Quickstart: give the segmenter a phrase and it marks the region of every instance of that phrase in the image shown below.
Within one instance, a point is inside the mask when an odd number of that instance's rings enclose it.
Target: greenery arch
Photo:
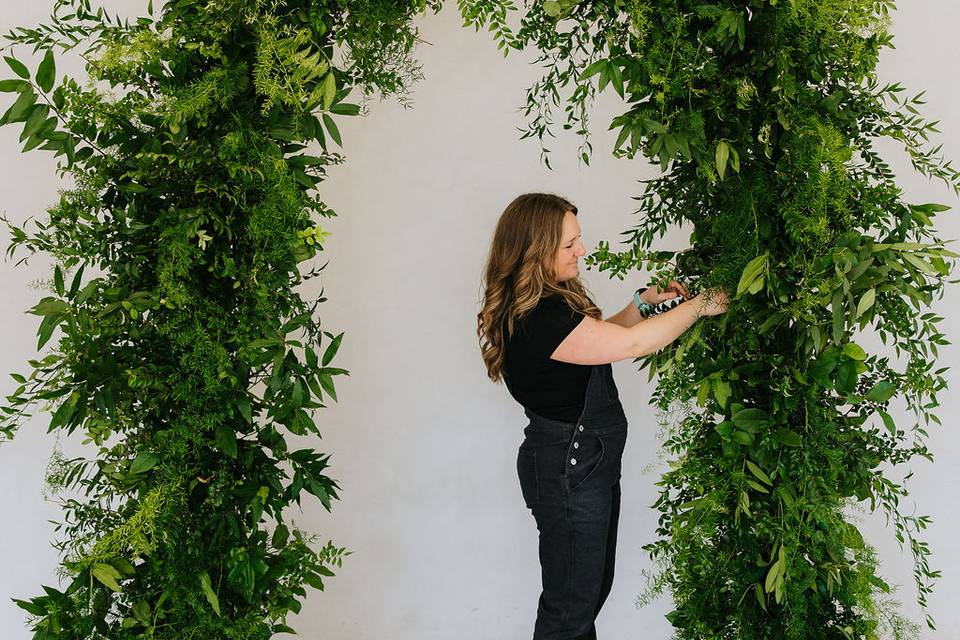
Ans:
[[[346,551],[286,526],[281,511],[309,491],[329,509],[339,487],[325,474],[328,458],[309,449],[290,451],[285,434],[320,433],[309,411],[336,397],[333,378],[348,371],[330,366],[343,336],[322,330],[311,305],[293,290],[324,267],[300,275],[299,264],[316,256],[327,236],[313,218],[334,216],[315,191],[328,166],[342,162],[335,116],[357,115],[360,107],[344,101],[353,89],[402,97],[419,70],[410,55],[417,36],[411,20],[440,2],[264,0],[171,0],[132,23],[109,15],[86,0],[58,0],[49,23],[8,33],[9,44],[44,52],[35,73],[12,55],[6,59],[15,77],[0,82],[0,90],[18,94],[0,124],[23,123],[24,150],[51,149],[75,184],[31,231],[8,223],[12,238],[7,254],[47,252],[57,260],[48,295],[35,306],[40,349],[60,330],[55,351],[32,364],[2,408],[0,434],[9,439],[34,403],[53,410],[49,430],[83,430],[99,449],[97,459],[58,460],[47,477],[51,487],[85,496],[65,501],[60,547],[69,586],[17,603],[34,616],[35,638],[266,638],[283,631],[309,585],[319,588]],[[914,555],[921,606],[936,576],[919,535],[929,520],[898,512],[905,490],[878,467],[931,456],[923,441],[945,379],[936,364],[939,316],[920,312],[940,295],[956,254],[945,249],[931,222],[943,205],[906,203],[888,166],[872,147],[878,137],[901,141],[917,170],[960,193],[960,175],[926,139],[934,129],[899,85],[879,86],[875,73],[879,51],[889,44],[890,0],[636,0],[533,2],[517,28],[510,27],[511,0],[458,0],[466,25],[490,28],[504,53],[535,45],[550,66],[528,95],[529,135],[544,140],[562,89],[572,84],[564,124],[585,137],[581,157],[589,163],[588,106],[596,91],[611,87],[630,107],[611,124],[620,131],[616,152],[631,159],[640,151],[665,171],[646,187],[628,252],[611,252],[606,243],[587,261],[616,276],[641,266],[704,287],[723,284],[737,293],[731,315],[699,324],[674,345],[641,361],[659,379],[654,403],[682,410],[665,445],[677,461],[661,481],[659,539],[647,548],[661,566],[648,595],[669,588],[678,607],[668,615],[678,638],[904,638],[917,631],[891,609],[873,552],[842,512],[851,500],[881,505]],[[909,360],[903,371],[851,341],[856,330],[872,326]],[[94,86],[56,77],[55,51],[82,48]],[[676,254],[650,249],[668,225],[693,222],[692,249]],[[907,430],[896,426],[886,407],[898,392],[918,418]],[[334,46],[346,52],[341,67],[335,64]]]

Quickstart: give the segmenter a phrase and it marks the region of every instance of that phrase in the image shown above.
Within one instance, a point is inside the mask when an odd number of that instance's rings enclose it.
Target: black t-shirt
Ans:
[[[587,386],[592,367],[588,365],[580,365],[551,360],[550,356],[571,331],[583,320],[586,315],[571,308],[561,295],[543,295],[537,305],[525,316],[514,323],[514,335],[507,336],[504,322],[505,351],[503,372],[509,392],[521,405],[545,417],[567,422],[576,422],[583,410]]]

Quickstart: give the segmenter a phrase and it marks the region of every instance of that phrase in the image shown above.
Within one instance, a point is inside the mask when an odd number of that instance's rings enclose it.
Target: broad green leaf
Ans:
[[[757,408],[747,408],[733,414],[731,419],[738,428],[751,433],[756,433],[767,425],[768,415],[762,410]]]
[[[29,88],[30,86],[29,82],[23,80],[13,79],[7,79],[5,80],[0,80],[0,92],[19,92]]]
[[[252,423],[252,407],[249,398],[245,396],[242,396],[235,402],[241,414],[247,423]]]
[[[108,564],[100,563],[92,565],[92,574],[97,580],[112,590],[118,593],[121,589],[117,581],[120,577],[119,573],[115,568]]]
[[[876,289],[871,289],[865,292],[858,303],[855,316],[855,319],[859,319],[864,313],[872,307],[876,299]]]
[[[19,122],[25,122],[31,113],[32,109],[36,102],[37,96],[32,89],[20,93],[18,98],[0,120],[0,125]]]
[[[29,71],[25,65],[15,58],[10,56],[5,56],[4,58],[12,70],[21,78],[29,81],[30,75]]]
[[[860,361],[864,361],[867,356],[865,350],[856,343],[851,342],[844,345],[843,350],[843,354],[854,360]]]
[[[201,589],[206,599],[218,617],[221,613],[218,598],[215,592],[213,591],[211,581],[209,575],[204,571],[200,576]]]
[[[715,155],[715,161],[719,177],[722,181],[724,178],[729,155],[730,147],[726,142],[721,140],[717,144]]]
[[[753,435],[744,431],[737,430],[732,433],[732,439],[740,444],[747,446],[752,446],[754,439]]]
[[[325,75],[323,82],[323,110],[329,110],[336,96],[336,80],[333,72],[331,71]]]
[[[896,387],[888,381],[883,380],[876,383],[865,396],[867,400],[880,403],[885,402],[891,398],[896,392]]]
[[[158,460],[157,456],[149,452],[141,452],[134,460],[131,464],[130,469],[130,473],[137,474],[147,471],[152,468],[157,464]]]
[[[790,446],[798,447],[802,445],[802,440],[799,434],[789,429],[783,428],[779,428],[773,435],[773,439],[783,444]]]
[[[852,539],[852,543],[849,547],[856,549],[864,548],[865,542],[863,536],[856,526],[851,523],[845,523],[847,531]]]
[[[724,439],[729,439],[734,428],[732,422],[725,420],[714,426],[714,428],[720,436]]]
[[[857,361],[848,359],[844,359],[838,365],[835,374],[835,387],[837,391],[843,394],[851,393],[855,389],[857,378]]]
[[[766,592],[770,592],[773,591],[775,583],[782,570],[782,566],[779,560],[772,564],[769,570],[766,578],[764,587]]]
[[[826,388],[831,388],[833,384],[830,374],[834,369],[839,357],[839,350],[832,346],[824,350],[822,354],[810,363],[808,370],[811,376],[817,383]]]
[[[52,49],[47,49],[43,59],[38,68],[36,76],[36,81],[38,85],[45,93],[49,93],[52,89],[55,81],[55,63]]]
[[[215,431],[215,440],[218,448],[232,458],[236,458],[238,449],[237,442],[236,433],[234,429],[228,425],[219,425]]]
[[[721,408],[725,407],[732,392],[729,383],[722,380],[718,380],[714,382],[713,387],[714,395]]]
[[[762,277],[765,272],[767,267],[768,254],[766,251],[764,254],[757,256],[748,263],[744,269],[738,284],[735,297],[739,296],[745,291],[750,290],[751,293],[757,293],[752,289],[756,281]]]

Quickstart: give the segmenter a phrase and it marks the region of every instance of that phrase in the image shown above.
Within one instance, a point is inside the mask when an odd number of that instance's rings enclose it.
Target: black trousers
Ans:
[[[595,621],[610,591],[613,582],[621,493],[620,489],[621,461],[628,428],[613,387],[612,393],[605,379],[610,373],[602,370],[602,366],[596,367],[591,377],[583,413],[576,424],[547,419],[527,410],[531,422],[524,430],[525,438],[518,451],[517,470],[524,501],[534,517],[538,530],[542,584],[533,636],[534,640],[597,640]]]

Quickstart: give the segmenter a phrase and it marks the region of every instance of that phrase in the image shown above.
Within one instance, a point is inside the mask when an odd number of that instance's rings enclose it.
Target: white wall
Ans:
[[[352,373],[337,379],[340,401],[318,415],[324,438],[309,444],[333,455],[331,473],[344,489],[331,515],[309,498],[296,523],[354,551],[323,594],[312,590],[301,614],[289,622],[305,637],[359,640],[477,640],[530,638],[539,588],[535,524],[522,502],[513,464],[526,418],[504,388],[487,380],[475,336],[481,268],[496,219],[515,194],[536,189],[561,193],[575,202],[588,251],[604,238],[619,249],[620,232],[631,226],[638,179],[653,175],[641,161],[616,160],[608,153],[614,139],[604,130],[620,107],[611,93],[595,106],[592,167],[577,166],[575,136],[552,141],[552,173],[540,164],[537,143],[517,140],[526,88],[541,76],[530,55],[502,57],[489,34],[461,28],[455,4],[450,2],[440,15],[423,18],[420,57],[426,79],[415,88],[413,111],[393,103],[373,104],[369,118],[340,119],[348,162],[331,170],[322,195],[341,217],[323,223],[333,234],[316,264],[331,263],[304,295],[329,298],[319,311],[328,331],[347,331],[335,363]],[[598,624],[600,637],[669,638],[667,598],[639,611],[633,605],[650,562],[640,547],[654,538],[656,481],[665,466],[658,456],[657,423],[647,403],[652,387],[628,360],[613,366],[631,427],[625,458],[617,578]],[[43,498],[43,470],[55,442],[44,415],[25,425],[15,440],[0,447],[0,483],[4,512],[3,543],[0,548],[0,595],[23,598],[37,594],[41,583],[54,584],[57,557],[49,542],[60,510]],[[895,19],[898,49],[884,55],[882,76],[928,92],[927,115],[941,119],[942,143],[960,159],[960,92],[951,58],[960,8],[953,0],[905,3]],[[960,438],[951,427],[959,405],[944,392],[940,414],[947,426],[932,431],[929,443],[937,463],[916,462],[912,490],[918,511],[934,517],[927,536],[933,550],[932,566],[945,572],[929,602],[941,630],[924,638],[960,636],[960,613],[949,604],[960,598],[960,557],[953,542],[960,531],[957,503]],[[50,153],[19,154],[17,126],[0,129],[0,157],[4,186],[0,210],[17,222],[41,213],[56,197],[57,184]],[[0,262],[4,348],[0,371],[25,371],[26,360],[35,356],[37,317],[23,314],[43,294],[29,285],[49,273],[44,259],[22,267]],[[862,527],[880,551],[884,575],[901,585],[906,612],[917,613],[909,552],[901,552],[879,515]],[[605,313],[621,309],[646,274],[621,283],[591,269],[583,275]],[[960,203],[942,187],[912,175],[898,154],[910,200]],[[47,6],[2,4],[0,32],[45,18]],[[12,640],[29,638],[20,610],[4,597],[0,601],[0,631]],[[957,335],[958,291],[954,288],[936,306],[949,338]],[[960,225],[949,213],[938,220],[944,237],[955,238]],[[661,247],[684,248],[687,233],[675,232]],[[952,347],[941,349],[942,365],[955,365],[957,354]],[[0,393],[9,394],[15,386],[5,374]],[[138,3],[114,1],[111,6],[128,9]],[[67,452],[82,451],[77,442],[66,442]],[[948,373],[952,388],[960,383],[954,369]]]

